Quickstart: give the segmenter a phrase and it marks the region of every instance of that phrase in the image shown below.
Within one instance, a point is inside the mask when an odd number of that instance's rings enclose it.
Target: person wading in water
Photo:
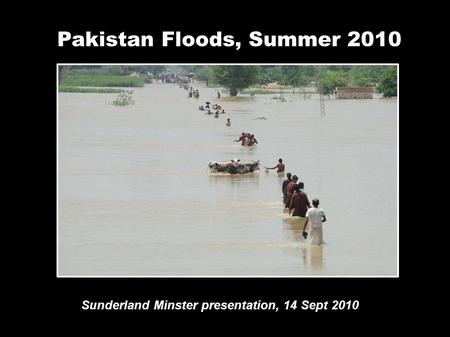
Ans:
[[[294,188],[294,193],[291,198],[289,204],[289,213],[293,212],[292,213],[292,216],[298,216],[304,218],[306,215],[307,211],[311,206],[308,199],[307,195],[303,192],[303,188],[304,186],[303,182],[299,182],[301,183],[296,184]]]
[[[293,195],[295,186],[297,185],[298,178],[295,174],[294,176],[293,174],[292,179],[287,185],[286,188],[287,199],[286,208],[289,208],[290,203],[292,195]]]
[[[306,213],[306,221],[303,228],[303,237],[306,239],[308,235],[305,230],[309,221],[311,223],[310,230],[310,241],[309,241],[311,245],[319,245],[324,244],[323,238],[323,234],[322,223],[326,222],[327,220],[323,209],[318,207],[319,205],[319,199],[312,199],[313,208],[308,209]]]
[[[286,176],[287,176],[287,179],[283,181],[282,186],[283,202],[283,204],[286,208],[288,205],[288,198],[286,188],[288,184],[292,181],[291,176],[292,176],[290,172],[288,172]]]
[[[275,166],[271,168],[265,167],[267,170],[276,169],[277,169],[277,173],[281,173],[285,171],[285,164],[284,166],[283,161],[281,158],[277,161],[280,162]]]

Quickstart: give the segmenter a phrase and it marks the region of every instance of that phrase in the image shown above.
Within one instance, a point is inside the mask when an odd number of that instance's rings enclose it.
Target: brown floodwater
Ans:
[[[288,94],[286,103],[273,99],[275,94],[216,99],[216,89],[200,87],[200,99],[188,99],[184,90],[173,84],[156,83],[133,89],[134,105],[119,107],[109,104],[117,94],[59,93],[58,102],[58,275],[66,276],[396,276],[397,270],[397,99],[345,100],[325,99],[326,117],[321,117],[318,97]],[[329,220],[323,225],[325,246],[309,247],[302,237],[299,220],[283,212],[281,187],[284,177],[262,168],[258,173],[239,176],[209,175],[206,168],[210,161],[226,161],[233,158],[261,161],[262,166],[275,166],[279,158],[283,158],[287,171],[299,176],[310,199],[319,198]],[[218,102],[227,111],[217,119],[197,110],[205,101]],[[260,143],[251,149],[233,141],[245,130],[254,134]],[[232,127],[225,126],[226,118],[231,118]]]

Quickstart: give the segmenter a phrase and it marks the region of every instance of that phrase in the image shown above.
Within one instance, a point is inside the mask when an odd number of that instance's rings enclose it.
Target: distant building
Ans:
[[[339,99],[372,99],[373,97],[374,92],[374,88],[372,87],[337,87],[336,90],[336,98]]]

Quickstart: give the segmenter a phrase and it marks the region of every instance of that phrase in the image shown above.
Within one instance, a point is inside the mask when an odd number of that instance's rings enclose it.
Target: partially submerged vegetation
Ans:
[[[103,88],[83,87],[82,87],[60,86],[59,88],[59,92],[78,93],[119,93],[124,91],[124,89],[110,88]]]
[[[274,100],[279,100],[281,102],[287,102],[287,100],[284,96],[280,95],[281,96],[275,96],[271,98]]]
[[[135,103],[132,96],[133,92],[131,91],[127,91],[120,93],[116,98],[116,99],[111,102],[112,105],[119,106],[123,106],[132,105]]]
[[[286,87],[288,88],[276,89],[270,89],[262,87],[255,87],[253,88],[245,89],[239,92],[242,94],[248,94],[252,96],[256,94],[258,95],[273,94],[279,94],[281,95],[287,93],[292,93],[292,88]],[[293,93],[298,94],[307,95],[308,99],[311,95],[309,94],[316,94],[315,88],[307,87],[303,88],[303,87],[298,91],[297,91]]]
[[[240,93],[243,94],[249,94],[252,96],[256,94],[260,95],[263,94],[272,94],[277,93],[280,91],[278,90],[263,89],[257,88],[249,88],[251,89],[246,89],[241,91]]]

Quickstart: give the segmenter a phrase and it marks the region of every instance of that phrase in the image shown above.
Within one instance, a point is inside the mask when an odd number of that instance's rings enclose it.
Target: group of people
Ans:
[[[161,83],[171,83],[175,84],[179,83],[180,87],[184,87],[187,91],[188,85],[188,84],[192,82],[192,76],[188,74],[180,73],[162,73],[157,75],[156,75],[155,79],[161,81]]]
[[[221,105],[217,104],[216,103],[211,106],[209,105],[212,103],[208,102],[205,102],[205,106],[202,105],[198,107],[200,111],[205,111],[206,109],[206,113],[204,114],[210,115],[214,115],[214,118],[219,118],[219,114],[225,114],[225,110],[223,109]],[[227,118],[226,126],[231,126],[231,122],[230,118]]]
[[[216,104],[216,103],[211,106],[209,105],[212,103],[208,102],[205,102],[205,106],[202,105],[198,107],[200,111],[205,111],[206,109],[206,113],[204,114],[210,115],[214,115],[215,118],[219,118],[219,114],[225,114],[225,110],[223,109],[221,105]]]
[[[192,86],[191,86],[188,91],[188,95],[187,98],[199,98],[200,94],[199,96],[199,90],[197,89],[194,90]]]
[[[258,142],[254,135],[255,134],[245,133],[247,132],[242,132],[240,137],[237,139],[233,141],[236,142],[241,142],[241,145],[246,146],[252,146],[256,144],[258,144]]]
[[[298,177],[289,172],[286,174],[287,179],[283,181],[282,186],[283,202],[284,208],[288,210],[289,215],[300,217],[305,219],[302,231],[302,235],[306,240],[309,235],[309,242],[313,245],[319,245],[323,244],[323,235],[322,224],[327,220],[323,209],[319,207],[319,199],[313,199],[311,204],[304,190],[304,182],[299,181]],[[205,106],[201,105],[198,110],[205,111],[206,109],[206,114],[210,115],[214,114],[214,118],[218,118],[220,113],[224,115],[225,111],[219,104],[212,104],[209,102],[205,102]],[[252,146],[259,143],[253,134],[246,132],[242,132],[239,138],[232,141],[239,142],[244,146]],[[286,168],[281,157],[275,167],[264,167],[268,170],[276,169],[276,173],[284,173]],[[238,167],[239,161],[232,161],[225,171],[231,173],[237,173],[231,171]],[[226,126],[231,126],[230,118],[227,118]],[[309,223],[310,227],[309,233],[305,231]],[[220,97],[220,92],[217,96]]]
[[[161,80],[162,83],[175,83],[179,81],[179,78],[177,74],[160,74],[155,78]]]
[[[292,175],[289,171],[286,175],[287,179],[283,181],[282,186],[283,202],[285,209],[287,209],[289,214],[293,216],[297,216],[301,218],[305,218],[305,222],[302,230],[303,236],[306,240],[308,234],[305,229],[310,222],[310,230],[309,234],[310,238],[310,243],[313,245],[320,245],[324,243],[323,238],[322,223],[326,221],[326,217],[323,209],[319,207],[319,199],[312,199],[312,208],[307,195],[304,190],[304,183],[299,181],[297,175]],[[279,163],[282,163],[281,158]]]

